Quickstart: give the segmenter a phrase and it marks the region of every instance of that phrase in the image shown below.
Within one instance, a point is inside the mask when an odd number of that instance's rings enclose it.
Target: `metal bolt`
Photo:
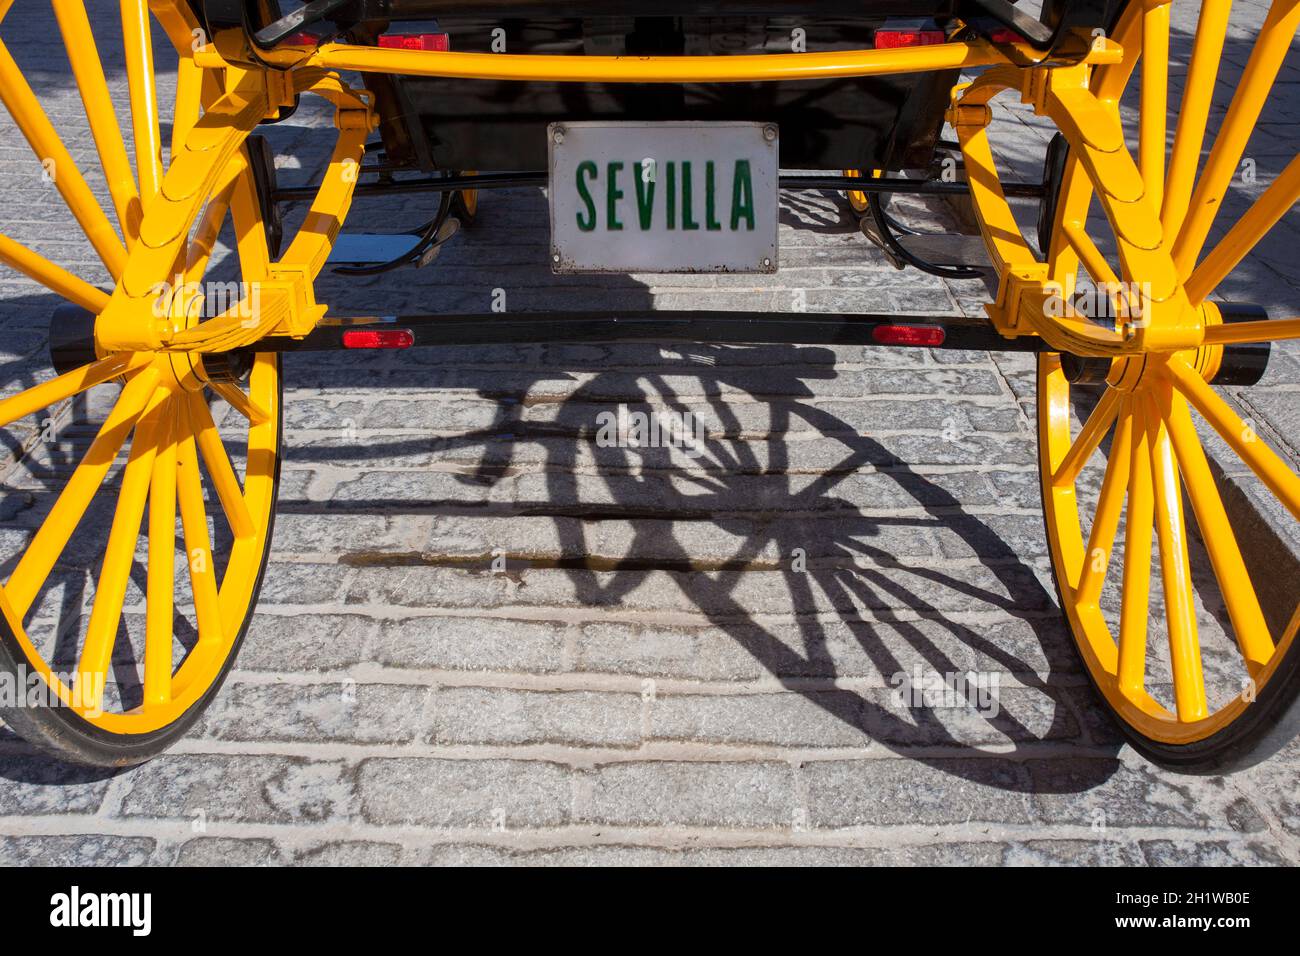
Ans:
[[[768,142],[775,142],[777,135],[777,128],[771,125],[764,127],[763,133],[764,139]]]
[[[557,144],[563,143],[564,139],[564,129],[561,127],[557,127],[553,132],[553,141]]]
[[[561,255],[558,253],[554,253],[552,257],[553,262],[558,263],[561,261]]]
[[[772,265],[772,260],[765,256],[762,260],[762,267],[766,269],[770,268]]]

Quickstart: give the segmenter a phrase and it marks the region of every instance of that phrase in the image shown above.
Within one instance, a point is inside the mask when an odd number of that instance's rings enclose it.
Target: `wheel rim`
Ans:
[[[461,201],[467,214],[472,218],[477,214],[478,189],[465,189],[460,191]],[[466,170],[462,175],[471,176],[476,175],[476,171],[472,170]]]
[[[860,190],[850,190],[845,193],[852,209],[859,214],[865,213],[869,207],[867,193]],[[860,170],[854,169],[845,169],[842,174],[849,178],[862,178],[862,174]]]
[[[29,542],[16,554],[5,555],[13,567],[0,592],[0,606],[11,642],[29,671],[40,676],[61,705],[104,734],[148,735],[174,724],[220,680],[251,613],[268,547],[278,475],[280,434],[280,365],[277,353],[254,353],[243,370],[234,352],[115,352],[0,403],[0,426],[114,381],[123,386],[92,443]],[[54,0],[53,4],[109,188],[116,228],[94,197],[8,50],[0,43],[0,84],[5,105],[39,157],[54,157],[60,192],[119,290],[127,269],[148,256],[150,212],[162,203],[164,165],[150,34],[150,9],[174,42],[179,58],[170,155],[193,149],[192,133],[223,91],[192,61],[192,23],[185,5],[124,0],[122,23],[137,165],[130,165],[85,10],[80,0]],[[185,220],[178,254],[155,271],[150,321],[175,333],[257,305],[258,288],[273,275],[256,183],[242,148],[225,163],[192,218]],[[98,316],[108,308],[111,295],[16,242],[0,236],[0,259]],[[41,615],[58,578],[71,574],[95,581],[88,616],[50,621]],[[216,306],[206,281],[237,261],[230,309]],[[68,543],[99,533],[103,557],[78,568]],[[99,498],[115,495],[113,516],[105,528],[89,528],[85,516]],[[227,403],[234,424],[219,429],[207,404],[215,397]],[[227,262],[213,267],[214,252],[224,229],[235,237]],[[133,580],[144,602],[126,605]],[[144,561],[135,559],[142,535]]]
[[[1294,520],[1300,519],[1300,478],[1208,382],[1223,359],[1223,343],[1293,337],[1292,319],[1243,333],[1223,325],[1211,294],[1300,196],[1300,161],[1294,158],[1217,245],[1202,256],[1206,239],[1300,20],[1300,4],[1274,2],[1219,129],[1208,122],[1228,20],[1228,1],[1203,4],[1176,125],[1168,123],[1169,5],[1131,3],[1120,18],[1115,37],[1127,52],[1123,63],[1098,68],[1090,86],[1102,100],[1119,98],[1131,80],[1139,85],[1136,168],[1150,209],[1158,216],[1153,251],[1172,263],[1179,294],[1204,315],[1206,345],[1174,352],[1145,351],[1112,360],[1103,391],[1070,385],[1057,354],[1040,357],[1038,387],[1041,484],[1052,562],[1064,609],[1090,675],[1116,713],[1142,736],[1162,744],[1189,744],[1213,737],[1241,717],[1269,686],[1296,641],[1300,604],[1271,630],[1204,450],[1201,434],[1215,432],[1244,472],[1250,472]],[[1111,184],[1083,166],[1071,143],[1045,271],[1068,303],[1082,287],[1103,289],[1114,329],[1143,315],[1146,275],[1118,250],[1126,227],[1102,201],[1107,218],[1100,228],[1088,211]],[[1233,648],[1214,648],[1197,619],[1207,614],[1207,593],[1223,604],[1218,617]],[[1197,163],[1210,136],[1214,141],[1204,165]],[[1071,410],[1079,409],[1082,426],[1074,433]],[[1092,410],[1080,407],[1091,396],[1098,398]],[[1162,617],[1166,642],[1155,635]]]

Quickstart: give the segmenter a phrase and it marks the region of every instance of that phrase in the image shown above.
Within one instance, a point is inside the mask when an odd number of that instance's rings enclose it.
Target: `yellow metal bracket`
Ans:
[[[123,276],[95,325],[97,347],[105,354],[121,351],[223,351],[248,345],[270,334],[305,336],[323,316],[326,308],[315,301],[313,286],[350,206],[366,138],[379,123],[368,92],[351,89],[335,74],[314,68],[283,72],[231,67],[224,72],[223,81],[234,86],[213,102],[185,138],[165,176],[159,198],[144,211],[139,240],[129,252]],[[161,277],[169,277],[183,257],[188,237],[208,201],[218,192],[222,174],[260,120],[274,116],[303,92],[319,95],[335,105],[335,125],[340,133],[328,172],[304,224],[279,261],[270,263],[266,278],[258,283],[256,315],[247,315],[245,304],[190,328],[179,327],[167,310],[156,308]]]
[[[955,87],[946,116],[961,144],[972,198],[990,258],[1001,279],[996,302],[985,307],[994,325],[1005,337],[1038,334],[1052,347],[1082,355],[1113,356],[1149,351],[1172,352],[1198,347],[1204,339],[1204,309],[1192,305],[1184,291],[1160,225],[1158,204],[1146,192],[1142,176],[1126,146],[1117,101],[1093,93],[1094,71],[1087,62],[1065,66],[995,67],[970,83]],[[1040,256],[1029,246],[1002,189],[988,135],[991,98],[1010,89],[1037,113],[1053,120],[1070,146],[1053,228],[1053,248]],[[1097,284],[1124,290],[1116,295],[1134,308],[1111,327],[1073,313],[1062,276],[1054,275],[1050,263],[1062,257],[1061,242],[1070,246],[1069,262],[1083,264]],[[1117,275],[1085,231],[1092,196],[1100,202],[1112,230],[1121,267]]]

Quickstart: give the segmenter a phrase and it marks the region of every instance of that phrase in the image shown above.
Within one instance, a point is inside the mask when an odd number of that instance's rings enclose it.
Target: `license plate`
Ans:
[[[687,272],[771,273],[777,270],[779,136],[776,125],[747,122],[571,122],[548,126],[552,270],[557,274],[627,272],[662,273]]]

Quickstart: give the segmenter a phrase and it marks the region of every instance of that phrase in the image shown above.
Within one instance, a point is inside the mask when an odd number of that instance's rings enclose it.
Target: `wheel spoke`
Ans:
[[[188,398],[192,423],[200,451],[232,532],[237,539],[254,535],[254,525],[241,489],[221,439],[202,396],[197,393],[191,393]]]
[[[1154,515],[1149,433],[1144,401],[1134,401],[1135,420],[1128,452],[1130,456],[1127,520],[1125,534],[1117,676],[1118,688],[1128,699],[1136,701],[1145,694],[1145,674],[1149,611],[1151,568],[1151,543]]]
[[[105,308],[109,301],[109,294],[96,288],[20,243],[0,233],[0,261],[23,273],[71,302],[97,314]]]
[[[214,381],[209,383],[213,390],[253,425],[265,423],[270,417],[269,413],[258,404],[238,386],[231,383]]]
[[[153,463],[148,505],[149,511],[145,646],[143,685],[143,707],[165,704],[171,697],[172,658],[174,617],[177,471],[176,431],[177,404],[173,399],[160,408],[158,428],[158,449]]]
[[[1139,166],[1148,196],[1155,210],[1160,210],[1163,197],[1164,167],[1167,144],[1168,83],[1169,69],[1169,28],[1170,16],[1168,3],[1152,3],[1148,1],[1143,13],[1141,75],[1141,106],[1139,140]]]
[[[120,278],[126,261],[126,249],[86,182],[5,44],[0,40],[0,97],[41,163],[51,163],[54,184],[102,261],[115,280]]]
[[[270,267],[270,256],[261,208],[247,155],[246,143],[232,161],[233,173],[230,206],[241,270],[248,281],[256,281],[267,274]]]
[[[158,436],[158,409],[165,402],[168,392],[160,386],[154,392],[137,428],[121,484],[117,507],[111,527],[85,638],[77,669],[74,693],[81,687],[81,699],[88,706],[102,705],[103,685],[111,659],[149,487]]]
[[[1204,718],[1208,712],[1192,591],[1191,573],[1179,478],[1169,437],[1158,409],[1148,405],[1148,433],[1151,449],[1156,526],[1160,556],[1171,664],[1177,714],[1180,721],[1189,722]]]
[[[1052,482],[1057,487],[1063,487],[1074,483],[1115,419],[1120,407],[1119,393],[1113,389],[1107,389],[1098,402],[1062,461],[1053,475]]]
[[[1204,380],[1201,375],[1176,357],[1168,363],[1167,368],[1173,376],[1178,389],[1270,490],[1296,518],[1300,521],[1300,479],[1291,469],[1227,404]]]
[[[1197,521],[1241,650],[1251,672],[1267,663],[1275,649],[1253,585],[1185,401],[1179,393],[1172,396],[1166,421]]]
[[[1300,0],[1274,0],[1240,78],[1223,123],[1216,137],[1204,170],[1192,194],[1187,215],[1174,243],[1173,256],[1179,275],[1185,278],[1191,274],[1253,130],[1300,23]]]
[[[1080,221],[1067,221],[1062,223],[1064,236],[1071,246],[1096,284],[1114,286],[1118,286],[1120,280]]]
[[[87,451],[23,555],[5,586],[6,593],[20,619],[26,614],[65,548],[93,497],[102,485],[127,436],[136,423],[159,380],[159,372],[147,368],[128,383]]]
[[[121,353],[97,361],[34,386],[0,402],[0,428],[6,427],[19,419],[44,409],[93,387],[137,368],[148,361],[147,357],[132,353]]]
[[[127,77],[130,99],[136,163],[141,198],[146,210],[160,192],[162,180],[161,144],[149,14],[146,0],[120,0]]]
[[[179,153],[186,138],[199,118],[201,103],[203,72],[194,62],[192,56],[182,55],[178,63],[170,152],[173,158]]]
[[[1185,285],[1187,294],[1193,305],[1202,302],[1246,255],[1282,217],[1300,197],[1300,155],[1290,161],[1282,173],[1251,206],[1192,272]]]
[[[1123,507],[1130,466],[1130,449],[1133,424],[1132,403],[1124,398],[1119,409],[1118,420],[1100,492],[1083,565],[1075,596],[1076,605],[1097,605]]]
[[[211,648],[220,642],[222,636],[215,569],[195,445],[192,435],[186,434],[177,446],[177,488],[185,542],[187,562],[193,593],[200,648]]]
[[[52,0],[53,6],[112,199],[120,227],[129,247],[138,236],[141,211],[139,196],[91,27],[83,0]]]
[[[1165,236],[1176,236],[1180,231],[1191,195],[1203,144],[1229,18],[1232,0],[1203,0],[1177,123],[1162,211],[1162,225]]]
[[[199,282],[205,273],[213,249],[216,243],[229,208],[230,196],[234,184],[230,184],[213,196],[209,201],[200,219],[188,248],[186,271],[186,282]]]

